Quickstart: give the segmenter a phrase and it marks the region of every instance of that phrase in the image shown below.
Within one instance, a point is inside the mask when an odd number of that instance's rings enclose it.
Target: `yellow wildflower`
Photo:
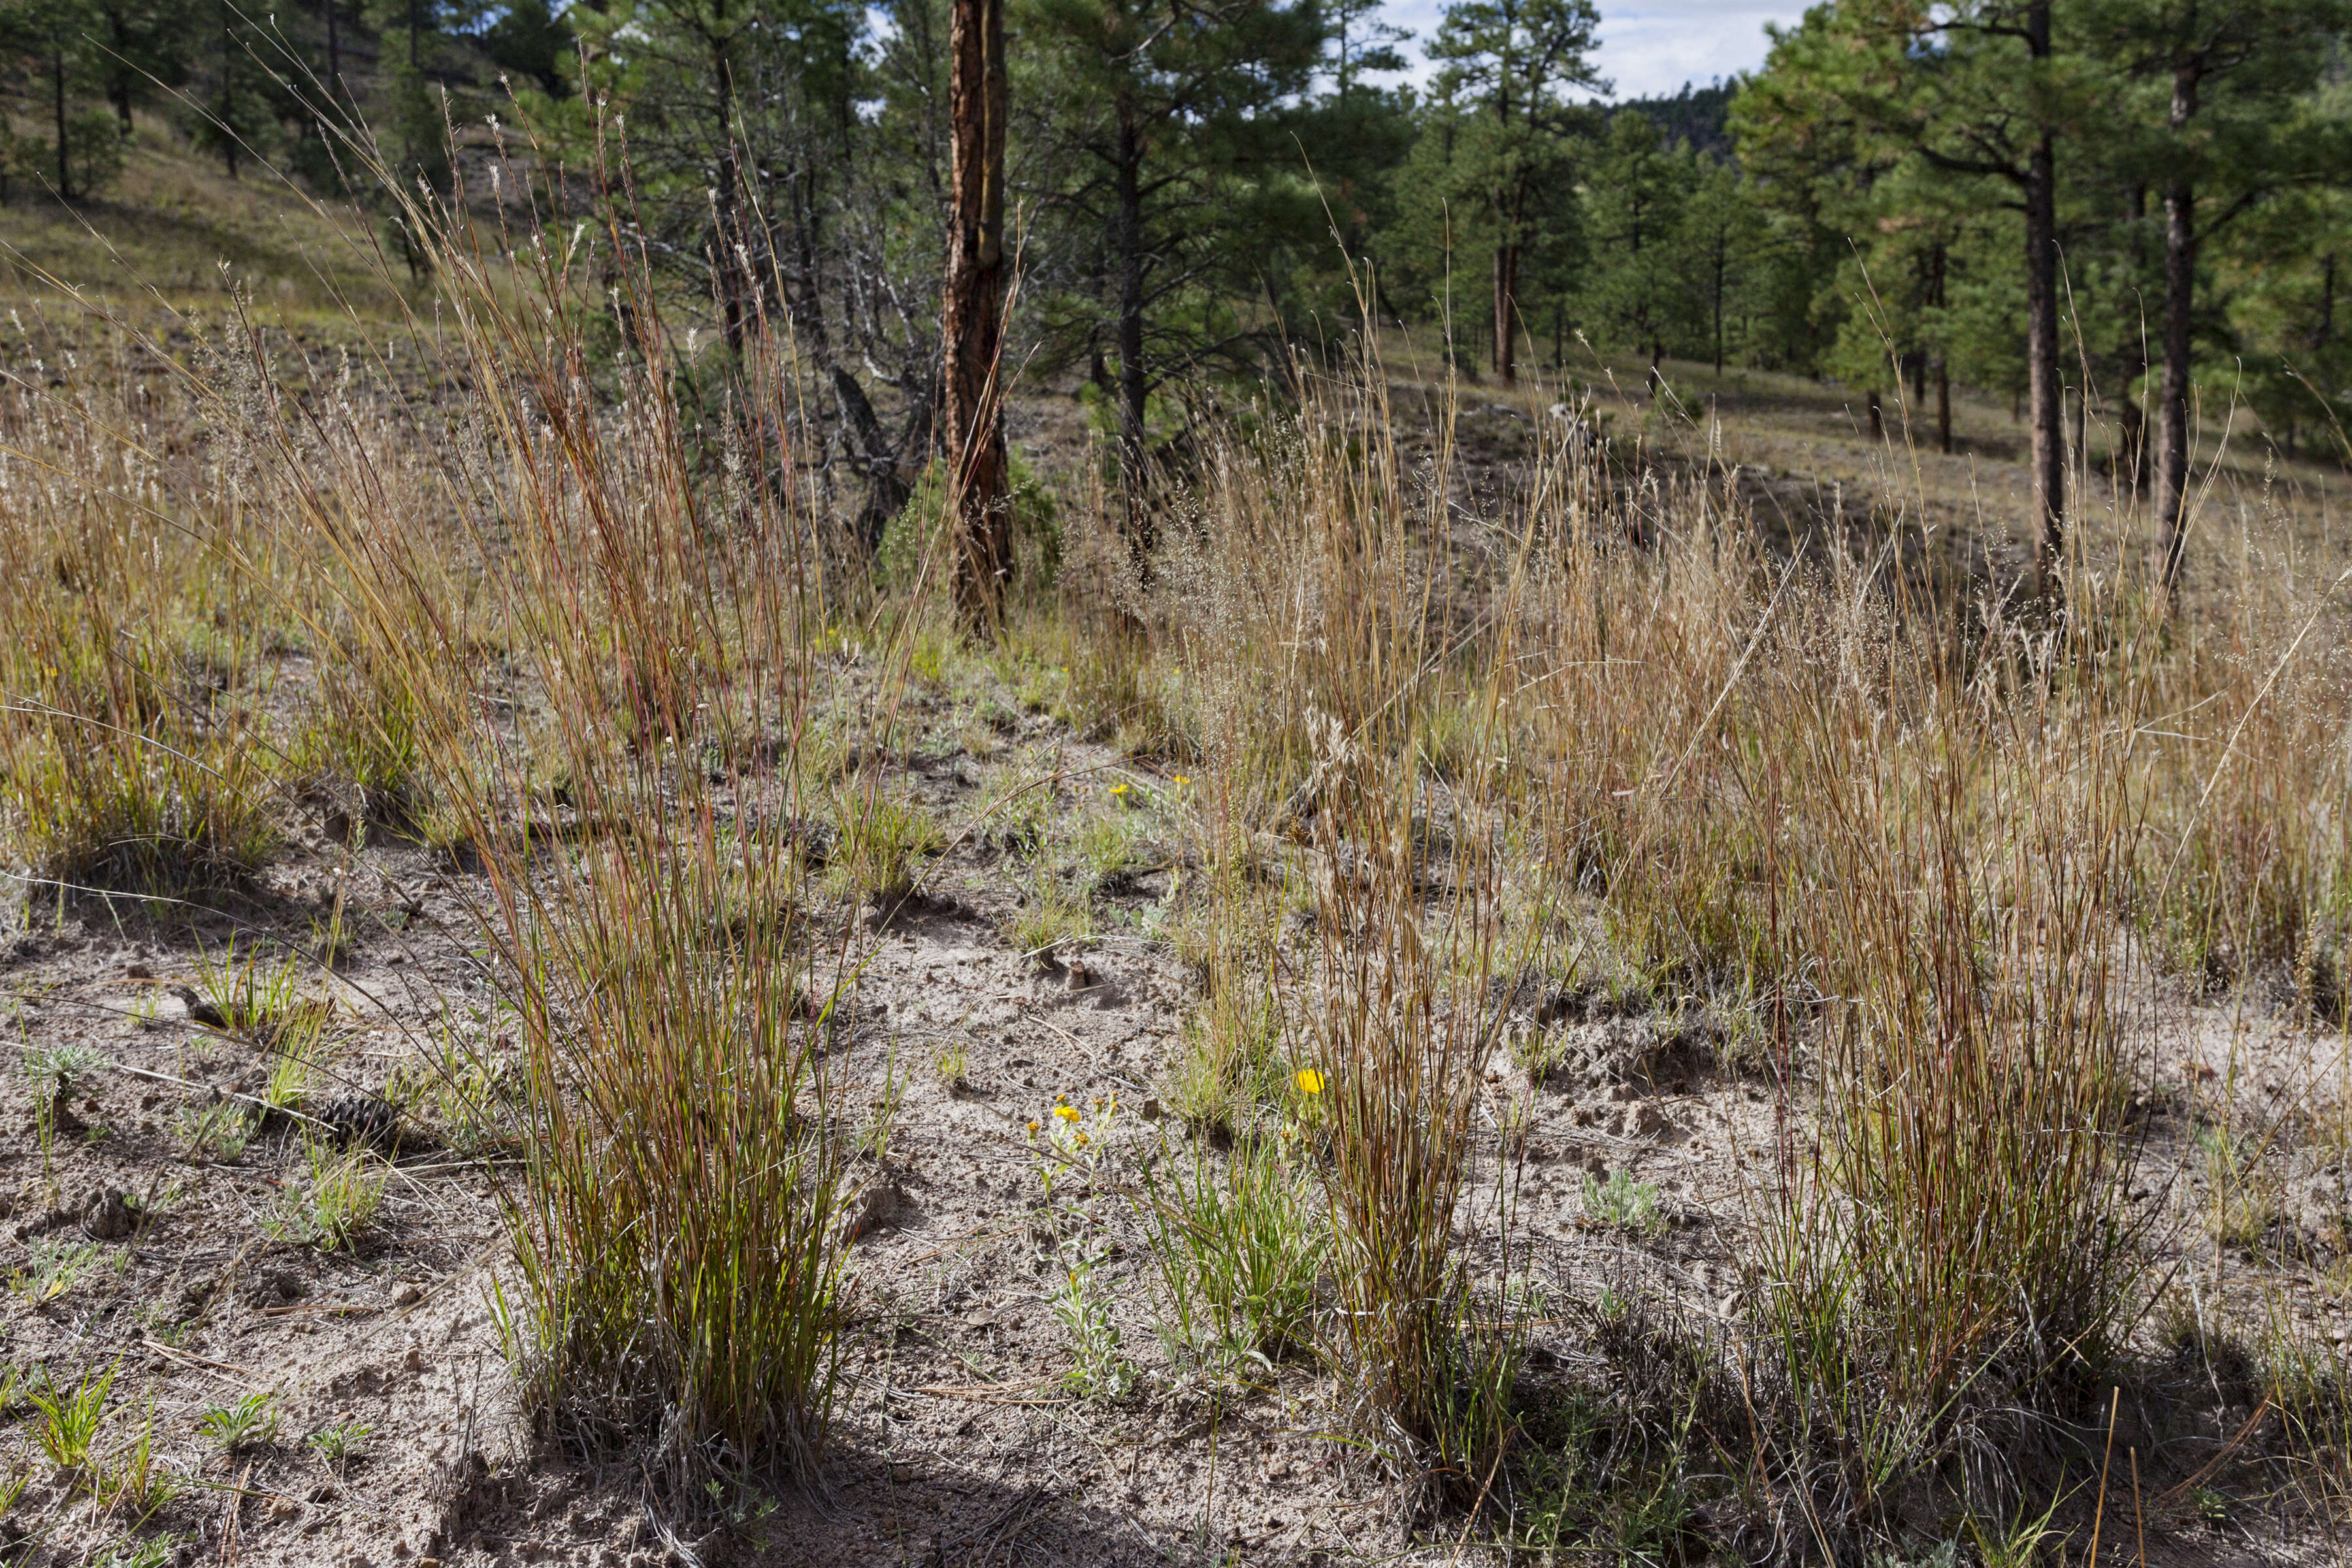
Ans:
[[[1311,1096],[1321,1093],[1325,1085],[1324,1075],[1312,1068],[1300,1069],[1295,1076],[1295,1080],[1301,1092]]]
[[[1057,1105],[1054,1112],[1056,1117],[1068,1122],[1075,1123],[1081,1120],[1082,1113],[1075,1108],[1066,1105]]]

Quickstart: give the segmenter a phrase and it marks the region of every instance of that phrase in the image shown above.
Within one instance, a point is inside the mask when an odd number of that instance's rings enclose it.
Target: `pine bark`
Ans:
[[[2185,553],[2186,500],[2189,476],[2191,353],[2197,241],[2193,187],[2185,174],[2176,174],[2166,185],[2164,360],[2159,397],[2159,447],[2156,511],[2163,539],[2163,583],[2168,591],[2177,584]],[[2170,110],[2170,126],[2176,135],[2184,131],[2196,110],[2198,79],[2192,70],[2176,74]]]
[[[2026,230],[2028,317],[2028,408],[2032,500],[2038,531],[2037,588],[2045,603],[2062,597],[2065,493],[2057,270],[2054,137],[2045,130],[2031,150],[2022,193]],[[2028,53],[2038,63],[2053,54],[2051,0],[2036,0],[2027,11]]]
[[[74,195],[69,176],[68,146],[68,125],[64,66],[61,47],[52,51],[53,100],[55,114],[57,184],[59,199],[70,201]]]
[[[2052,602],[2063,595],[2062,568],[2064,542],[2064,450],[2057,278],[2054,154],[2052,138],[2044,135],[2032,151],[2024,192],[2028,258],[2028,412],[2032,496],[2039,536],[2037,556],[2039,594]]]
[[[1517,245],[1507,243],[1496,245],[1493,257],[1492,313],[1493,317],[1494,367],[1502,384],[1507,387],[1516,384],[1516,293],[1519,253]]]
[[[1118,303],[1115,325],[1122,468],[1130,510],[1136,507],[1143,483],[1149,384],[1143,364],[1145,265],[1141,183],[1142,135],[1133,101],[1122,92],[1117,105],[1117,142],[1115,163],[1115,241],[1118,272]]]
[[[1003,427],[1001,375],[1004,290],[1004,163],[1008,97],[1004,51],[1003,0],[953,0],[950,32],[951,222],[943,302],[943,414],[956,544],[956,596],[959,613],[970,623],[992,626],[1000,618],[1013,562],[1007,453]],[[1121,321],[1122,378],[1140,375],[1139,342],[1131,350]]]

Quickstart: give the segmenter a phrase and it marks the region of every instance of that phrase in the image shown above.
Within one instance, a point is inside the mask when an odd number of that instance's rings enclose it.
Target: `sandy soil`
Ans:
[[[154,1561],[258,1563],[873,1563],[1480,1561],[1450,1525],[1430,1536],[1335,1438],[1328,1376],[1305,1361],[1271,1367],[1255,1389],[1205,1388],[1171,1367],[1153,1331],[1152,1283],[1136,1213],[1118,1184],[1058,1186],[1048,1207],[1027,1128],[1056,1102],[1119,1099],[1108,1168],[1181,1132],[1160,1106],[1193,984],[1171,951],[1142,933],[1181,853],[1167,823],[1144,827],[1139,867],[1100,889],[1104,937],[1075,964],[1024,958],[1000,931],[1021,895],[1008,864],[978,835],[930,868],[923,909],[881,932],[837,1063],[887,1134],[859,1168],[872,1227],[856,1245],[836,1437],[821,1487],[753,1500],[681,1536],[630,1453],[583,1454],[534,1436],[519,1413],[495,1315],[507,1255],[498,1195],[516,1170],[495,1118],[421,1108],[406,1121],[382,1212],[349,1250],[301,1245],[283,1223],[317,1125],[278,1114],[233,1161],[194,1151],[189,1119],[268,1089],[269,1045],[205,1023],[206,970],[231,939],[309,942],[342,900],[350,940],[331,977],[333,1066],[301,1103],[310,1118],[349,1123],[348,1104],[412,1081],[445,1028],[499,1048],[472,918],[480,885],[442,853],[385,837],[353,854],[312,817],[264,885],[203,908],[38,897],[0,944],[0,1010],[28,1061],[86,1051],[41,1140],[32,1068],[0,1080],[0,1268],[16,1287],[0,1304],[6,1362],[65,1387],[112,1369],[104,1455],[146,1430],[184,1489],[147,1521],[74,1489],[20,1438],[26,1488],[2,1524],[15,1563],[101,1563],[161,1540]],[[1758,1183],[1770,1180],[1781,1112],[1766,1071],[1700,1014],[1622,1017],[1531,992],[1518,999],[1519,1034],[1554,1065],[1541,1081],[1498,1058],[1465,1226],[1499,1267],[1495,1215],[1509,1184],[1515,1258],[1551,1303],[1528,1355],[1530,1389],[1594,1371],[1596,1302],[1629,1298],[1701,1341],[1741,1314]],[[2273,1321],[2340,1360],[2345,1339],[2344,1045],[2246,995],[2202,1002],[2153,991],[2138,1024],[2150,1053],[2141,1205],[2153,1279],[2220,1324]],[[2246,1385],[2224,1386],[2207,1356],[2180,1361],[2177,1388],[2137,1392],[2153,1562],[2306,1560],[2309,1532],[2261,1503],[2266,1431]],[[1052,1301],[1063,1242],[1087,1248],[1136,1382],[1123,1398],[1080,1398]],[[1030,713],[1009,741],[1089,781],[1063,790],[1047,834],[1069,833],[1128,763]],[[903,781],[952,823],[997,768],[944,742],[917,752]],[[1605,1226],[1587,1213],[1587,1177],[1622,1171],[1655,1191],[1648,1224]],[[277,1434],[228,1450],[199,1429],[206,1411],[270,1394]],[[44,1300],[38,1258],[83,1247],[79,1275]],[[333,1463],[309,1438],[347,1422],[369,1428],[360,1451]],[[2219,1181],[2214,1148],[2242,1148],[2241,1177]],[[2150,1355],[2179,1328],[2149,1315]],[[2239,1145],[2208,1131],[2227,1104]]]

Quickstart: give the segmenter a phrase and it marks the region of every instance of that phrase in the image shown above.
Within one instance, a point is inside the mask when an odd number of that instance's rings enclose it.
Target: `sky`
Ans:
[[[1612,81],[1619,99],[1675,93],[1685,81],[1699,85],[1761,64],[1768,47],[1763,30],[1768,21],[1793,22],[1802,15],[1801,0],[1775,5],[1769,0],[1598,0],[1602,19],[1596,63],[1601,75]],[[1444,11],[1443,0],[1388,0],[1382,17],[1414,33],[1404,52],[1415,58]]]

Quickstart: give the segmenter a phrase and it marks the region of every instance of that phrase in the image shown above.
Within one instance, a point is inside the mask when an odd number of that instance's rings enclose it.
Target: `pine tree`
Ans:
[[[1680,339],[1690,323],[1692,296],[1685,267],[1689,258],[1685,229],[1694,168],[1689,155],[1663,146],[1654,122],[1639,113],[1620,112],[1612,116],[1607,139],[1594,157],[1585,185],[1593,256],[1587,306],[1604,342],[1647,356],[1649,386],[1656,388],[1668,345]]]
[[[1048,305],[1058,338],[1092,356],[1115,414],[1121,462],[1131,478],[1145,467],[1150,400],[1158,387],[1253,341],[1235,307],[1286,272],[1303,237],[1328,234],[1292,134],[1307,116],[1307,90],[1324,57],[1326,25],[1310,0],[1246,0],[1209,11],[1175,0],[1032,0],[1022,16],[1024,51],[1035,63],[1025,95],[1037,108],[1024,119],[1067,268]]]
[[[2011,207],[2021,217],[2031,486],[2037,521],[2039,584],[2045,599],[2058,595],[2065,517],[2059,276],[2059,138],[2062,131],[2088,122],[2099,81],[2083,69],[2079,49],[2055,32],[2052,0],[1965,0],[1932,7],[1913,0],[1827,0],[1793,29],[1777,30],[1767,66],[1735,99],[1733,119],[1745,155],[1790,167],[1806,167],[1838,192],[1843,217],[1858,216],[1873,184],[1904,164],[1948,187],[1951,199],[1978,208]]]
[[[2200,249],[2217,232],[2241,221],[2279,192],[2342,176],[2347,140],[2333,121],[2317,121],[2301,106],[2334,58],[2337,40],[2352,23],[2348,0],[2093,0],[2082,23],[2092,47],[2126,79],[2125,153],[2162,202],[2162,371],[2157,407],[2156,514],[2163,537],[2163,581],[2176,583],[2185,553],[2193,377]]]
[[[1490,241],[1490,302],[1494,366],[1506,385],[1515,382],[1523,266],[1538,225],[1537,208],[1544,185],[1565,184],[1570,141],[1591,122],[1568,99],[1573,89],[1606,89],[1590,61],[1600,18],[1591,0],[1455,0],[1428,47],[1429,58],[1439,65],[1435,84],[1443,102],[1458,116],[1448,146],[1451,182],[1471,194],[1484,215]]]
[[[14,63],[11,72],[42,106],[48,136],[46,153],[27,160],[59,198],[69,202],[81,198],[106,183],[120,168],[122,133],[113,115],[79,101],[108,86],[110,74],[101,45],[106,19],[92,0],[19,0],[0,13],[0,53]]]

